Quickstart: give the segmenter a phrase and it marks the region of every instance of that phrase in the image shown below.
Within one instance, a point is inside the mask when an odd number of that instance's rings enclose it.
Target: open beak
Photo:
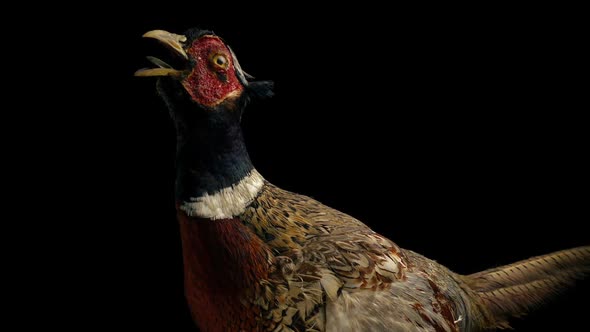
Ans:
[[[185,60],[189,60],[183,46],[187,39],[185,36],[175,34],[162,30],[153,30],[144,34],[143,37],[156,39],[164,44]],[[159,68],[147,68],[141,69],[135,72],[134,76],[144,77],[157,76],[168,76],[179,77],[183,75],[183,71],[174,69],[164,61],[154,57],[148,57],[148,60],[157,66]]]

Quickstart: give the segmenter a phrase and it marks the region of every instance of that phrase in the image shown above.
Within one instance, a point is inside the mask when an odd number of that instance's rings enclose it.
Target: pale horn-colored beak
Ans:
[[[163,43],[174,50],[180,55],[184,57],[184,59],[188,60],[188,57],[183,47],[183,43],[187,41],[186,36],[172,33],[162,30],[153,30],[144,34],[143,37],[148,38],[152,38],[157,40]]]
[[[164,44],[188,61],[188,57],[183,47],[183,43],[187,40],[186,36],[176,34],[161,30],[153,30],[144,34],[143,37],[156,39]],[[149,68],[141,69],[135,72],[134,76],[144,77],[157,76],[171,76],[178,77],[182,76],[183,72],[172,68],[164,62],[156,58],[150,57],[150,61],[161,68]]]

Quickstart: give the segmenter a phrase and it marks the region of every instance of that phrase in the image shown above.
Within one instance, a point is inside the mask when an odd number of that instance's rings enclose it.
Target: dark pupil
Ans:
[[[221,56],[220,56],[216,58],[216,63],[219,65],[224,65],[226,62],[225,58]]]

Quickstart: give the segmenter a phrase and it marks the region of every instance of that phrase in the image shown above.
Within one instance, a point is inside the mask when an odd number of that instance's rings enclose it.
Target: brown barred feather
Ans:
[[[523,315],[570,287],[575,281],[590,273],[590,246],[584,246],[535,257],[508,265],[483,271],[464,277],[468,285],[475,291],[489,311],[497,327],[508,328],[507,319],[511,317]]]
[[[472,282],[471,286],[478,291],[482,292],[500,287],[504,287],[521,284],[539,279],[550,277],[556,273],[565,273],[569,275],[573,278],[580,277],[585,273],[590,272],[590,246],[586,246],[560,251],[545,255],[539,256],[496,268],[490,269],[467,276]]]

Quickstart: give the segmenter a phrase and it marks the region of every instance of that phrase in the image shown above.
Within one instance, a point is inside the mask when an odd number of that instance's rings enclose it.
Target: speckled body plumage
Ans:
[[[393,242],[374,232],[360,221],[305,196],[287,192],[268,183],[249,208],[239,217],[258,237],[262,238],[280,260],[277,271],[287,265],[289,273],[283,276],[282,292],[288,295],[277,302],[281,304],[268,309],[276,321],[280,316],[287,321],[275,322],[286,330],[348,331],[371,330],[409,330],[410,325],[421,331],[437,330],[454,331],[465,323],[458,319],[466,309],[457,307],[448,297],[462,297],[462,291],[445,268],[414,253],[402,250]],[[436,274],[426,275],[423,270],[440,271]],[[294,325],[291,315],[296,316],[299,326]],[[383,310],[388,307],[396,307],[395,311]]]
[[[232,242],[233,258],[221,257],[205,262],[200,274],[193,273],[191,264],[184,260],[187,267],[187,295],[195,316],[207,312],[205,320],[216,319],[214,326],[222,331],[231,330],[237,322],[243,323],[243,317],[249,318],[247,325],[240,325],[236,330],[243,329],[247,326],[254,331],[477,331],[506,326],[506,321],[500,317],[494,317],[479,292],[469,284],[478,278],[458,275],[441,265],[414,252],[399,248],[395,243],[376,233],[358,220],[307,197],[283,190],[266,182],[259,194],[246,210],[234,220],[218,220],[213,223],[239,223],[239,228],[232,228],[234,236],[242,242]],[[238,283],[218,285],[224,292],[215,291],[213,286],[205,287],[201,275],[233,274],[234,268],[249,269],[250,276],[237,278]],[[242,308],[239,314],[224,310],[230,304],[223,302],[215,312],[201,309],[214,307],[212,303],[195,301],[195,294],[202,293],[222,300],[228,291],[233,302],[231,309]],[[590,256],[590,248],[582,248],[572,252],[580,258],[571,260],[572,270],[581,261],[587,261]],[[197,252],[208,256],[211,252],[219,251],[220,246],[212,246],[207,249],[185,248],[185,258]],[[188,219],[180,211],[181,224],[206,222]],[[203,242],[202,238],[187,236],[184,243]],[[567,285],[571,280],[567,278],[558,282],[554,286]],[[229,278],[214,277],[215,283]],[[567,251],[562,259],[571,257]],[[501,276],[511,278],[509,273]],[[526,264],[521,268],[529,269]]]
[[[358,220],[308,197],[280,189],[267,181],[254,169],[247,152],[239,124],[243,109],[251,98],[272,95],[269,82],[250,82],[238,63],[234,53],[218,37],[207,31],[191,30],[183,36],[156,29],[145,35],[160,40],[183,56],[187,63],[185,70],[176,70],[158,59],[152,61],[161,68],[139,70],[136,76],[165,76],[158,81],[158,91],[165,101],[176,126],[178,140],[176,194],[184,258],[186,295],[194,320],[202,331],[417,331],[479,331],[508,327],[508,318],[524,314],[590,271],[590,247],[581,247],[534,258],[467,276],[455,274],[445,267],[412,251],[402,249]]]

